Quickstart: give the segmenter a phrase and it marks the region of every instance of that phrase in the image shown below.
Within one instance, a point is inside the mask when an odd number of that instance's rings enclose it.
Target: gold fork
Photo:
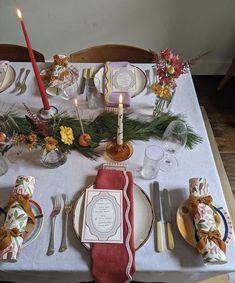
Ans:
[[[65,220],[63,226],[64,224],[63,231],[61,245],[59,251],[62,252],[66,250],[67,248],[67,230],[68,220],[68,216],[70,212],[72,209],[72,203],[68,200],[68,196],[66,193],[65,198],[64,210],[65,216]]]
[[[61,207],[61,203],[60,196],[58,195],[56,195],[54,199],[54,207],[51,214],[51,230],[49,244],[47,254],[49,256],[53,254],[54,254],[55,249],[54,248],[54,234],[55,222],[56,216],[60,213]]]

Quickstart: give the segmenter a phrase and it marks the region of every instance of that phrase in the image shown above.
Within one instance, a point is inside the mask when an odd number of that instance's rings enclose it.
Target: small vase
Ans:
[[[163,113],[168,113],[170,110],[172,103],[172,99],[168,100],[166,100],[162,98],[156,97],[155,106],[154,105],[153,116],[155,117],[159,116]]]
[[[65,152],[63,152],[57,149],[49,151],[45,149],[44,150],[41,159],[41,163],[46,167],[52,169],[56,168],[64,164],[67,160],[67,153]]]
[[[0,176],[3,176],[8,170],[8,166],[6,161],[4,157],[0,151]]]

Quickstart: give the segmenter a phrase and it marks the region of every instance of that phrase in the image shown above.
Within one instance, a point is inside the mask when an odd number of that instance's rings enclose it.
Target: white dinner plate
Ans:
[[[147,84],[147,78],[144,72],[139,68],[135,66],[131,65],[131,66],[135,68],[136,80],[136,87],[135,91],[131,92],[131,97],[134,97],[142,92],[145,88]],[[96,73],[94,77],[95,78],[94,82],[97,88],[101,94],[104,94],[104,66],[102,66]]]
[[[16,74],[14,69],[10,64],[9,66],[6,73],[4,80],[0,88],[0,92],[2,92],[9,88],[13,83],[15,80],[15,78]]]
[[[181,235],[187,243],[194,247],[196,247],[197,241],[196,239],[195,228],[194,224],[188,212],[188,200],[185,200],[179,207],[177,211],[176,219],[178,228]],[[218,224],[218,229],[222,237],[222,239],[227,245],[231,239],[233,229],[232,227],[232,223],[227,212],[220,206],[217,204],[213,203],[213,205],[215,209],[219,215],[221,219],[219,226]]]
[[[150,235],[152,228],[154,219],[153,208],[150,200],[146,193],[141,189],[138,185],[134,184],[134,228],[135,250],[139,249],[146,242]],[[82,232],[82,226],[84,206],[85,197],[85,190],[83,190],[79,196],[75,204],[73,212],[73,224],[75,232],[80,241]],[[88,249],[90,249],[90,243],[81,243]],[[94,184],[87,188],[89,189],[94,188]]]
[[[23,233],[23,238],[24,240],[21,248],[23,248],[27,246],[33,242],[39,235],[42,229],[43,225],[43,213],[42,209],[39,204],[35,201],[31,199],[29,201],[31,205],[33,213],[36,218],[35,219],[35,225],[28,224],[26,228],[26,230],[24,234]],[[0,213],[0,227],[3,226],[5,219],[5,215],[2,213]],[[1,207],[2,209],[4,205],[1,202]]]

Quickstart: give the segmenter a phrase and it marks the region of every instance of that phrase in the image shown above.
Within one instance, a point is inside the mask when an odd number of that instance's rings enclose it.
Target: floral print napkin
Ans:
[[[198,239],[196,248],[196,252],[202,256],[204,263],[226,263],[226,246],[218,229],[221,220],[218,214],[212,204],[213,199],[209,194],[207,179],[203,178],[191,178],[189,181],[190,190],[189,205],[189,212],[193,220],[195,225],[196,233]]]
[[[6,219],[3,227],[0,228],[0,261],[11,262],[16,262],[19,254],[20,249],[23,243],[23,234],[29,221],[34,222],[34,216],[32,212],[29,200],[33,196],[35,182],[35,178],[31,176],[17,176],[16,183],[8,203]]]

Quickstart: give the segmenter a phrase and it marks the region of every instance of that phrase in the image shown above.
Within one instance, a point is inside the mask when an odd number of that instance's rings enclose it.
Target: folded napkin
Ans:
[[[79,76],[79,72],[73,65],[69,65],[69,57],[68,57],[64,55],[55,55],[53,56],[54,62],[46,69],[41,71],[40,75],[41,75],[44,84],[46,88],[54,87],[58,87],[59,88],[64,89],[74,84],[78,78]]]
[[[134,212],[133,189],[133,178],[131,172],[103,169],[99,169],[95,183],[95,188],[100,189],[104,189],[123,190],[123,236],[124,240],[123,244],[99,243],[93,243],[91,252],[92,266],[92,273],[97,283],[121,283],[128,282],[132,279],[132,275],[135,271],[135,259],[134,236]]]
[[[207,179],[203,178],[191,178],[189,181],[190,190],[189,205],[189,212],[194,222],[196,230],[196,234],[198,239],[196,248],[196,252],[202,255],[203,261],[206,263],[226,263],[226,246],[218,229],[218,225],[220,224],[220,218],[218,214],[214,208],[212,204],[213,199],[209,194]]]
[[[104,99],[107,107],[117,107],[119,102],[119,97],[121,93],[123,97],[123,103],[124,107],[128,107],[130,106],[130,102],[131,94],[130,96],[131,89],[134,89],[136,84],[136,80],[134,70],[132,66],[127,62],[106,62],[104,66]],[[129,78],[123,82],[123,77],[121,77],[126,75]]]
[[[27,224],[30,220],[34,225],[35,220],[29,201],[32,196],[34,189],[35,182],[35,178],[31,176],[18,176],[16,180],[16,184],[8,202],[6,219],[3,227],[0,228],[0,261],[15,262],[19,254],[20,249],[23,243],[23,233],[25,232]]]

